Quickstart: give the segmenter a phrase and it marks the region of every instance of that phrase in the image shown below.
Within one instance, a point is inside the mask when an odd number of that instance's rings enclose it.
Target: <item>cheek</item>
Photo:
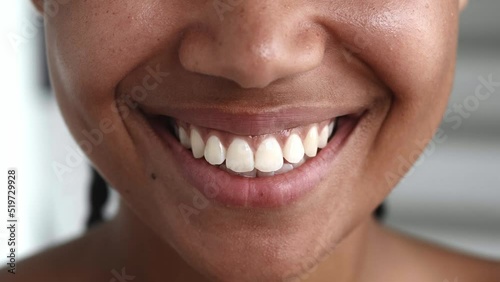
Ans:
[[[123,105],[116,109],[116,86],[124,77],[161,48],[171,48],[164,42],[177,33],[164,18],[174,19],[177,11],[168,7],[163,2],[146,0],[138,2],[130,1],[105,1],[89,0],[87,1],[72,1],[60,5],[57,13],[45,19],[49,69],[56,96],[66,122],[75,139],[100,171],[105,175],[115,175],[122,170],[137,175],[129,165],[135,158],[133,154],[133,143],[127,135],[119,109],[127,109]],[[155,7],[155,3],[162,3],[163,7]],[[111,179],[111,184],[119,180]],[[143,17],[148,14],[147,22]],[[89,141],[89,135],[95,137]],[[151,26],[158,27],[151,30]]]
[[[391,108],[368,159],[372,177],[367,178],[375,181],[365,185],[373,185],[380,188],[375,190],[385,195],[409,170],[433,135],[441,120],[450,94],[453,80],[457,43],[458,9],[455,1],[440,1],[427,4],[422,1],[408,2],[406,9],[397,13],[405,18],[388,18],[399,22],[394,30],[387,29],[385,23],[388,19],[384,18],[375,21],[372,40],[377,46],[367,52],[372,54],[371,65],[381,78],[391,89],[393,96]]]
[[[170,23],[175,20],[175,15],[179,13],[172,7],[168,7],[166,3],[159,7],[158,1],[148,0],[138,2],[106,1],[88,0],[90,1],[74,1],[60,6],[59,12],[53,17],[47,17],[46,24],[49,62],[53,80],[58,93],[73,106],[88,110],[107,104],[114,99],[114,94],[117,84],[129,73],[136,68],[149,57],[163,49],[169,48],[165,41],[172,40],[178,30],[174,29]]]
[[[379,1],[371,0],[355,5],[337,6],[323,18],[342,45],[363,62],[389,90],[392,100],[381,125],[367,154],[367,158],[354,165],[359,169],[353,179],[359,189],[353,189],[352,202],[370,198],[373,203],[381,201],[406,172],[432,136],[442,117],[452,85],[456,53],[458,18],[458,6],[456,0],[430,2],[424,1]]]
[[[365,2],[354,7],[335,11],[337,17],[346,21],[333,22],[335,31],[339,37],[356,56],[363,60],[392,91],[397,98],[406,99],[418,99],[422,96],[445,90],[442,86],[446,85],[450,78],[450,73],[454,66],[458,20],[458,11],[456,0],[438,1],[430,3],[426,1],[377,1],[373,0]]]

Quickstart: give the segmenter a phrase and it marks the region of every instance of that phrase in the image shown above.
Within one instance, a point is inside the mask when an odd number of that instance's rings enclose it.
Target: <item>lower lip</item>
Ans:
[[[184,148],[171,134],[164,123],[154,119],[149,119],[154,130],[164,142],[166,148],[172,152],[184,178],[207,198],[224,206],[235,207],[269,208],[286,206],[298,200],[314,190],[325,177],[333,164],[336,157],[361,118],[362,117],[344,117],[339,120],[337,131],[326,147],[320,151],[316,157],[310,159],[300,167],[286,173],[270,177],[254,178],[247,178],[231,174],[207,163],[204,159],[195,159],[190,151]]]

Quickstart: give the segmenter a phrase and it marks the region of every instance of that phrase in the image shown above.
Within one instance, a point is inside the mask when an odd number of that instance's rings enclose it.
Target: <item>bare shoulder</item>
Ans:
[[[16,266],[16,274],[7,273],[7,269],[1,269],[0,276],[0,281],[12,282],[53,281],[73,281],[77,282],[84,281],[110,281],[101,279],[104,277],[108,277],[110,272],[106,265],[111,263],[105,257],[107,253],[102,243],[104,229],[100,228],[96,229],[73,241],[51,248],[25,260],[18,262]],[[89,271],[90,268],[97,271]],[[97,243],[101,240],[101,244]]]
[[[418,277],[421,279],[415,281],[457,282],[500,282],[500,261],[494,261],[481,258],[454,250],[429,242],[417,239],[402,233],[384,227],[382,233],[385,233],[382,237],[385,242],[386,250],[388,253],[386,263],[392,263],[399,266],[400,274],[409,273],[413,273],[415,278]],[[414,281],[412,277],[408,277],[407,281]]]

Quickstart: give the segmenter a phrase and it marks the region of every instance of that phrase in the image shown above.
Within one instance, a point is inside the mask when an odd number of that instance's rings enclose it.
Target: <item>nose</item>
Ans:
[[[180,44],[179,53],[180,62],[185,69],[189,71],[211,76],[221,77],[235,82],[243,88],[263,88],[277,80],[297,75],[311,70],[319,66],[322,62],[325,49],[325,34],[321,27],[313,21],[313,17],[297,7],[286,6],[283,1],[265,1],[254,0],[250,1],[228,1],[239,4],[235,6],[223,6],[224,10],[218,10],[215,5],[203,12],[206,19],[194,28],[187,31]]]

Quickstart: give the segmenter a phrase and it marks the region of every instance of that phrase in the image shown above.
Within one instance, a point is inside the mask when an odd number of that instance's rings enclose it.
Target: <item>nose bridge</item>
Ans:
[[[249,73],[253,71],[263,76],[268,76],[277,71],[287,54],[285,52],[288,48],[285,36],[289,31],[288,22],[278,20],[287,16],[272,14],[273,8],[247,2],[226,17],[226,21],[217,26],[217,34],[218,46],[216,52],[221,60],[221,67],[229,71],[233,71],[235,75],[239,75],[241,80],[248,79]],[[269,80],[270,76],[266,79],[262,78],[259,80]],[[267,82],[261,81],[260,84]]]
[[[243,1],[232,10],[226,11],[222,20],[219,17],[219,23],[212,25],[216,31],[219,38],[228,38],[230,35],[234,40],[239,40],[243,39],[250,43],[254,40],[255,42],[262,41],[267,37],[274,35],[279,35],[279,32],[286,31],[291,23],[283,20],[288,19],[293,19],[293,11],[288,10],[284,10],[281,1],[267,1],[257,0],[255,1]]]
[[[323,42],[314,28],[312,23],[300,12],[284,5],[282,1],[252,1],[234,0],[226,3],[233,3],[235,5],[218,12],[216,17],[209,17],[215,20],[209,22],[205,28],[196,31],[185,37],[181,44],[180,55],[183,66],[188,70],[214,76],[223,77],[233,81],[245,88],[262,88],[281,78],[309,70],[320,64],[324,50]]]

